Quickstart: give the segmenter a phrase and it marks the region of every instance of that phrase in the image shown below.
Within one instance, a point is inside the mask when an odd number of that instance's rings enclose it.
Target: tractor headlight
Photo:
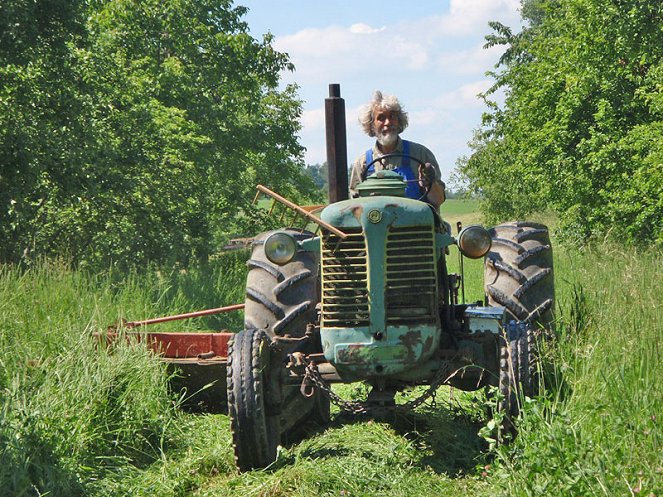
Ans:
[[[266,256],[270,261],[278,265],[284,265],[290,262],[296,255],[298,247],[297,241],[290,234],[283,232],[277,232],[272,234],[265,240],[264,249]]]
[[[458,246],[462,254],[467,257],[473,259],[477,259],[482,257],[488,253],[492,245],[492,241],[489,232],[481,226],[475,225],[464,228],[460,233],[457,240]]]

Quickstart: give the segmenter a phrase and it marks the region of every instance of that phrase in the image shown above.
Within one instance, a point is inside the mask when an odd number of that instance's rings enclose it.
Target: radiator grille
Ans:
[[[436,276],[436,257],[432,227],[428,226],[390,228],[385,253],[385,292],[384,299],[387,325],[411,325],[434,321],[437,307]],[[367,250],[365,238],[360,228],[343,228],[349,235],[344,241],[331,234],[322,245],[322,327],[358,327],[369,326],[370,312],[368,293]]]
[[[365,241],[361,228],[343,228],[349,236],[344,241],[331,233],[322,245],[322,325],[326,327],[356,327],[369,325],[368,279],[367,268],[367,253]]]
[[[414,227],[392,227],[387,237],[386,266],[386,293],[385,297],[386,319],[388,325],[407,325],[434,320],[437,306],[436,299],[436,257],[434,245],[434,235],[431,226],[418,226]]]

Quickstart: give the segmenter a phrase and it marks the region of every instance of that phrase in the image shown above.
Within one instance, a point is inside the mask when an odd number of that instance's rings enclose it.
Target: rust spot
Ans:
[[[338,350],[338,358],[339,362],[343,363],[360,364],[366,364],[370,363],[373,358],[366,355],[367,349],[363,344],[351,344],[346,347]]]
[[[414,363],[417,357],[414,350],[415,346],[421,343],[421,331],[410,330],[405,334],[400,336],[399,339],[406,348],[407,352],[406,361]]]
[[[361,216],[363,212],[363,208],[360,206],[356,206],[352,208],[352,212],[355,218],[360,221],[361,220]]]

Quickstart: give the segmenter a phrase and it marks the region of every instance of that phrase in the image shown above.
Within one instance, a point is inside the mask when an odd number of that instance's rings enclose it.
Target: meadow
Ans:
[[[193,414],[179,408],[187,393],[170,391],[166,367],[141,345],[120,343],[111,352],[97,345],[90,335],[124,318],[134,320],[243,302],[246,251],[233,252],[214,259],[207,267],[188,271],[147,269],[122,275],[111,270],[98,274],[72,270],[59,261],[44,261],[26,269],[0,267],[0,495],[5,496],[190,496],[416,496],[469,494],[479,496],[663,496],[661,416],[663,409],[661,351],[663,312],[661,297],[660,249],[638,250],[607,241],[581,250],[555,243],[556,338],[543,345],[544,394],[525,403],[517,438],[509,445],[495,445],[488,430],[489,402],[483,393],[465,393],[443,387],[433,401],[391,423],[354,418],[333,409],[332,423],[302,439],[285,442],[273,467],[239,475],[234,468],[228,417],[222,414]],[[241,329],[241,313],[159,325],[159,330]],[[445,218],[469,224],[478,219],[473,205],[448,202]],[[481,297],[481,264],[465,263],[468,301]],[[365,391],[360,384],[338,388],[345,397],[360,397]]]

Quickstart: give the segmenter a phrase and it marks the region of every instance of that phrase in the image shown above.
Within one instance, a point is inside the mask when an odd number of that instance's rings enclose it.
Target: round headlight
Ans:
[[[284,265],[291,261],[295,256],[298,248],[297,242],[290,234],[283,232],[277,232],[270,235],[265,241],[264,246],[264,250],[267,258],[272,262],[279,265]]]
[[[465,228],[459,234],[457,243],[460,250],[463,255],[469,258],[474,259],[480,258],[487,254],[493,244],[489,232],[481,226],[473,225]]]

